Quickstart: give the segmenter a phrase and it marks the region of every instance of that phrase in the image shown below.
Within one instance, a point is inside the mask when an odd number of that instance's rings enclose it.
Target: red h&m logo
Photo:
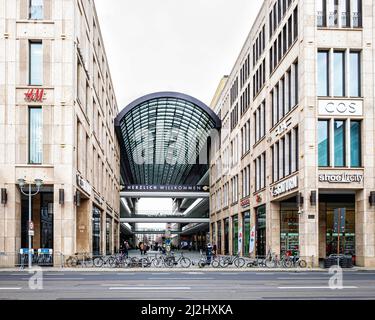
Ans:
[[[25,93],[25,100],[28,102],[43,102],[45,93],[44,90],[45,89],[29,89],[27,93]]]

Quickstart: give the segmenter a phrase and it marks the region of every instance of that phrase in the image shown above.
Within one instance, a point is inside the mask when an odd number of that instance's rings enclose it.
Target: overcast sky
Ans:
[[[244,43],[263,0],[95,0],[109,63],[120,111],[128,104],[137,98],[146,94],[159,91],[178,91],[194,96],[209,105],[222,76],[229,74]]]

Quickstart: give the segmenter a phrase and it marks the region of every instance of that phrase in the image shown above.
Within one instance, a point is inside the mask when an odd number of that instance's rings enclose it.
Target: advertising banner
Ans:
[[[250,254],[254,252],[255,248],[255,232],[256,234],[255,225],[251,230],[250,235],[250,239],[249,252]]]

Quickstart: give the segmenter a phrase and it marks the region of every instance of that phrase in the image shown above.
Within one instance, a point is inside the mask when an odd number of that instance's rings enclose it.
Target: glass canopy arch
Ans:
[[[221,127],[221,120],[210,108],[200,101],[190,96],[181,93],[169,92],[160,92],[141,97],[125,107],[115,120],[115,126],[121,149],[121,171],[122,179],[125,184],[150,185],[175,185],[196,184],[208,168],[207,154],[203,156],[204,162],[199,156],[207,151],[207,142],[209,138],[216,134]]]

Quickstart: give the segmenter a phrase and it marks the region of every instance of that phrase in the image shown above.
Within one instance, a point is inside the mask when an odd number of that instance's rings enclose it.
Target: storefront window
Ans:
[[[345,165],[345,154],[346,156],[345,147],[345,121],[335,121],[334,124],[334,159],[335,159],[334,163],[335,167],[344,167]]]
[[[40,219],[41,219],[40,223],[41,227],[41,248],[46,249],[53,249],[53,193],[41,193],[41,214]]]
[[[224,222],[224,254],[229,254],[229,218],[226,218]]]
[[[250,212],[245,212],[243,216],[243,254],[244,256],[248,256],[249,255],[250,245]]]
[[[111,247],[112,239],[112,219],[111,217],[107,217],[106,220],[106,251],[107,255],[111,255],[112,253]]]
[[[100,255],[101,253],[101,248],[100,244],[101,236],[100,237],[101,229],[101,214],[100,210],[96,207],[93,207],[92,227],[93,247],[93,255]]]
[[[238,215],[232,217],[232,247],[233,251],[232,254],[235,255],[238,253],[238,235],[239,237],[238,230]]]
[[[217,230],[218,235],[217,242],[217,249],[220,254],[221,252],[222,234],[221,227],[222,225],[220,220],[218,223],[217,221],[217,228],[218,232]]]
[[[43,121],[42,108],[37,107],[29,108],[29,129],[28,127],[29,135],[29,164],[42,164],[43,158]]]
[[[280,232],[281,254],[283,255],[287,253],[294,255],[298,255],[299,251],[299,219],[298,210],[288,209],[282,207],[280,213],[281,227]]]
[[[256,209],[256,252],[257,256],[265,256],[266,254],[266,206],[262,206]]]

